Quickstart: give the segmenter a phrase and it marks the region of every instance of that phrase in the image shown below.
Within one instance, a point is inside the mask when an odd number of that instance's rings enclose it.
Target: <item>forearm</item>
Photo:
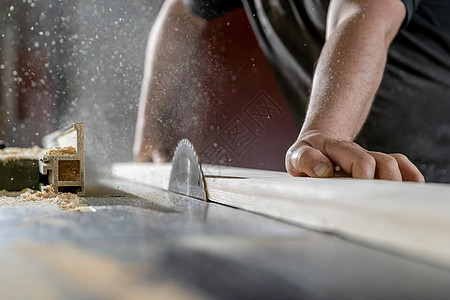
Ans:
[[[163,6],[149,36],[146,52],[146,59],[144,69],[144,75],[141,89],[136,127],[134,150],[135,161],[148,161],[155,153],[155,149],[159,150],[165,148],[166,140],[170,134],[167,128],[171,126],[170,115],[174,110],[176,97],[173,93],[173,86],[177,86],[177,81],[185,71],[186,65],[198,43],[198,40],[205,25],[205,21],[191,14],[180,0],[168,0]],[[160,154],[165,156],[165,152]]]
[[[397,31],[401,21],[388,31],[380,28],[378,16],[368,5],[360,5],[339,21],[338,25],[328,30],[328,37],[319,59],[314,77],[309,107],[303,128],[302,133],[316,131],[325,132],[335,138],[345,140],[353,140],[362,126],[368,114],[375,94],[381,81],[386,62],[387,50],[394,35],[392,31]],[[336,22],[331,14],[329,22]],[[331,5],[337,5],[335,0]]]
[[[286,156],[286,169],[293,176],[332,177],[336,166],[347,176],[369,179],[406,180],[423,182],[424,178],[415,166],[402,154],[388,154],[366,150],[353,142],[368,114],[375,94],[381,81],[386,61],[387,49],[398,31],[406,13],[403,3],[398,0],[333,0],[330,4],[327,19],[327,39],[320,56],[313,81],[312,92],[306,118],[298,139],[288,150]]]
[[[381,80],[386,58],[386,51],[384,45],[374,37],[366,38],[361,28],[353,26],[351,20],[338,28],[326,43],[322,51],[315,73],[308,111],[303,130],[322,130],[337,138],[348,140],[353,140],[365,120],[369,110],[375,93]],[[352,36],[365,42],[355,43],[354,39],[348,36]]]

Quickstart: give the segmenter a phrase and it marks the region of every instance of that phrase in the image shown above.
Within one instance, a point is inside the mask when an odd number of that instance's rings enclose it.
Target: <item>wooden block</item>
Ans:
[[[332,179],[294,178],[284,172],[278,172],[204,165],[203,169],[205,174],[208,200],[257,213],[324,232],[329,232],[353,240],[412,257],[426,260],[450,268],[450,187],[443,184],[423,184],[404,182],[393,182],[377,180],[363,180],[336,178]],[[113,165],[112,172],[115,177],[167,189],[171,167],[170,164],[156,165],[149,163],[122,163]]]

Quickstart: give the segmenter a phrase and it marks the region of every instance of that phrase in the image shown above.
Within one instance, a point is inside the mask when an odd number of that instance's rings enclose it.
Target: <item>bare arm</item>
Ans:
[[[140,96],[134,146],[134,157],[136,161],[150,161],[161,162],[166,161],[169,155],[168,145],[170,144],[171,130],[176,130],[171,127],[171,115],[176,105],[175,98],[172,94],[172,88],[176,83],[183,71],[183,64],[190,59],[206,22],[192,14],[184,5],[181,0],[166,0],[160,12],[150,33],[147,47],[143,81]]]
[[[381,153],[368,151],[352,142],[361,128],[368,114],[375,94],[381,81],[386,61],[388,47],[398,31],[405,16],[405,7],[401,1],[385,0],[335,0],[330,3],[327,22],[327,39],[319,59],[314,77],[310,102],[305,121],[298,139],[288,151],[286,158],[286,166],[289,173],[296,176],[328,177],[333,176],[334,166],[338,165],[347,173],[356,178],[378,178],[382,179],[423,181],[423,177],[417,169],[405,156],[398,154],[389,155]]]

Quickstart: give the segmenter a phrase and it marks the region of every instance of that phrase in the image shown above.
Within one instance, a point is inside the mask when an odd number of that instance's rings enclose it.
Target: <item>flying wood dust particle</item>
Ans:
[[[37,191],[29,189],[25,189],[19,192],[9,192],[4,190],[0,191],[0,206],[15,206],[38,205],[57,205],[62,211],[91,211],[91,209],[85,204],[80,203],[80,199],[76,194],[68,193],[59,193],[55,191],[53,185],[43,187],[43,191]]]

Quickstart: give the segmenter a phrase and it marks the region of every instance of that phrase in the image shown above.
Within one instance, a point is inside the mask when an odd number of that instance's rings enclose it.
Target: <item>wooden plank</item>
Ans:
[[[250,169],[234,168],[205,165],[204,170],[209,200],[254,212],[317,230],[336,234],[378,247],[432,262],[450,268],[450,187],[443,184],[424,184],[375,180],[294,178],[285,173]],[[149,163],[122,163],[113,165],[112,171],[113,176],[167,189],[171,165],[156,165]]]

